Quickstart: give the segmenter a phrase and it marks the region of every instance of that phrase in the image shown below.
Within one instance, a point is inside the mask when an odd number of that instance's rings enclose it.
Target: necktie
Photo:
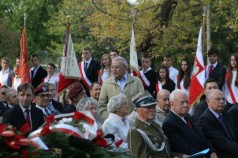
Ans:
[[[30,110],[28,109],[25,110],[26,114],[26,118],[24,119],[26,119],[26,123],[29,123],[30,125]]]
[[[218,119],[222,126],[227,136],[231,141],[232,139],[229,133],[223,118],[222,115],[219,115]]]
[[[194,130],[194,129],[190,121],[187,117],[184,117],[185,120],[187,125],[193,130]]]
[[[47,108],[45,108],[45,113],[47,117],[48,115],[49,117],[50,113]]]
[[[84,70],[86,73],[88,64],[86,61],[85,63]]]
[[[212,65],[210,65],[209,71],[209,75],[210,75],[212,71],[214,66]]]

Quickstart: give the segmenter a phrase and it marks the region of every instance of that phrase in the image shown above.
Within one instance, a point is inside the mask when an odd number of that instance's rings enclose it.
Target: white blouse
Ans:
[[[113,113],[110,113],[108,118],[105,121],[102,126],[102,131],[103,129],[104,134],[113,134],[115,138],[115,139],[112,145],[115,147],[124,148],[124,149],[128,149],[127,138],[128,131],[130,127],[129,125],[129,121],[126,119],[124,120],[119,116]]]
[[[58,82],[59,82],[59,78],[58,74],[55,73],[50,79],[49,75],[47,75],[47,76],[44,80],[44,82],[46,82],[50,83],[55,84],[56,87]]]
[[[235,85],[235,81],[237,74],[237,72],[236,71],[232,71],[232,76],[231,89],[234,95],[236,102],[237,104],[238,102],[238,87],[236,86]],[[226,100],[231,104],[234,104],[229,91],[226,81],[224,87],[224,92]]]
[[[7,85],[8,78],[10,73],[10,68],[7,68],[7,69],[4,73],[1,69],[0,74],[0,81],[1,85]]]

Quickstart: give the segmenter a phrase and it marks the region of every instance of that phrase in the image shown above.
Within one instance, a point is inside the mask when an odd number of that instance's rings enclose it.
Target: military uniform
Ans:
[[[171,151],[170,151],[167,137],[164,134],[161,128],[154,122],[153,121],[150,125],[136,118],[136,120],[133,126],[129,131],[128,136],[128,147],[131,153],[137,158],[170,158],[171,156]],[[148,144],[148,142],[144,136],[138,131],[138,129],[144,132],[148,137],[152,143],[152,144],[157,150],[152,149]]]

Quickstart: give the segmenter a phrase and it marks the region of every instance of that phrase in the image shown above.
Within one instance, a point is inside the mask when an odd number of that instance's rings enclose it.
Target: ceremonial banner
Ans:
[[[25,43],[27,42],[26,37],[26,27],[25,24],[22,32],[22,34],[20,44],[21,49],[20,52],[20,64],[18,68],[18,76],[21,77],[21,83],[27,83],[25,82],[29,83],[31,82],[30,79],[30,68],[28,58],[27,44]]]
[[[132,25],[131,39],[130,48],[130,65],[131,71],[133,74],[133,76],[137,76],[137,75],[139,72],[138,60],[137,55],[136,46],[134,32],[134,26]]]
[[[205,69],[203,57],[202,50],[202,28],[200,28],[196,53],[193,69],[192,77],[190,86],[189,95],[189,105],[192,106],[193,106],[203,93],[203,86],[205,82]]]
[[[81,79],[81,75],[80,74],[77,60],[75,54],[72,40],[71,35],[70,29],[70,25],[68,22],[68,29],[66,33],[65,43],[64,46],[62,60],[61,64],[61,68],[59,76],[58,90],[58,94],[61,94],[64,90],[70,86],[75,82]]]

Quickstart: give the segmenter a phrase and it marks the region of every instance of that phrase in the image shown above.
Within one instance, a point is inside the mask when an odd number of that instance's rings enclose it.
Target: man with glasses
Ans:
[[[4,85],[0,87],[0,117],[2,117],[5,112],[9,109],[9,107],[6,101],[6,92],[8,89],[9,88],[5,85]]]
[[[47,85],[42,84],[38,86],[35,90],[35,101],[36,107],[40,109],[40,111],[41,109],[43,113],[45,117],[46,117],[52,114],[52,111],[48,108],[46,107],[48,106],[50,102],[50,98],[48,97],[50,97],[49,88]]]
[[[23,125],[27,124],[31,127],[31,131],[33,131],[40,127],[44,122],[44,117],[42,111],[34,106],[31,103],[34,97],[34,90],[33,86],[28,83],[22,83],[18,88],[18,93],[19,105],[15,106],[7,111],[4,115],[3,118],[3,123],[10,124],[17,128],[19,131]]]
[[[118,56],[120,57],[113,58],[112,60],[111,71],[113,75],[109,78],[103,82],[99,98],[99,110],[100,116],[102,120],[106,120],[109,115],[108,111],[107,110],[107,104],[112,97],[117,95],[121,93],[125,94],[127,96],[129,107],[129,114],[134,110],[134,106],[131,101],[131,98],[137,94],[141,92],[144,92],[144,88],[142,84],[142,82],[139,78],[131,76],[127,71],[128,65],[127,61],[125,58]]]
[[[165,134],[168,138],[173,152],[182,153],[184,153],[188,155],[191,155],[204,150],[208,148],[210,149],[209,153],[203,156],[203,157],[210,158],[217,158],[217,156],[212,145],[207,141],[200,128],[195,122],[192,117],[188,116],[188,114],[190,107],[188,103],[188,97],[185,91],[184,91],[180,89],[175,89],[170,95],[170,101],[171,109],[168,114],[162,126],[162,128]]]
[[[156,111],[156,117],[155,122],[159,124],[162,128],[162,125],[170,109],[170,104],[169,100],[170,92],[167,90],[165,89],[160,90],[157,94],[157,98],[156,102],[157,100]]]

